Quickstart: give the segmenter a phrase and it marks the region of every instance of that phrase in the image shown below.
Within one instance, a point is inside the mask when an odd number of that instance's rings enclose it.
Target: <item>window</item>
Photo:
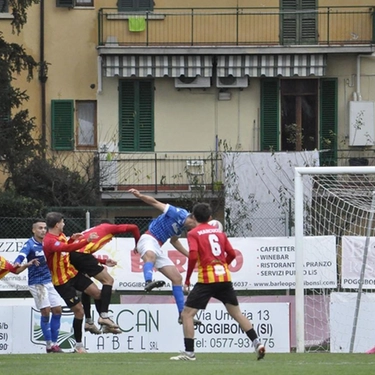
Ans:
[[[8,13],[8,11],[9,13],[8,0],[0,0],[0,13]]]
[[[76,101],[76,108],[74,108],[74,100],[52,100],[51,105],[51,131],[52,135],[51,146],[52,150],[74,150],[75,140],[78,149],[96,148],[96,101]],[[74,110],[76,110],[76,114],[74,117]]]
[[[284,151],[292,151],[313,150],[319,147],[318,142],[318,79],[282,79],[281,82],[281,149]]]
[[[75,5],[79,7],[80,6],[94,6],[94,0],[76,0],[75,3]]]
[[[280,0],[281,14],[281,19],[282,31],[280,44],[315,44],[317,39],[317,0]]]
[[[154,88],[153,81],[149,80],[120,80],[119,97],[119,151],[154,151]]]
[[[56,0],[56,7],[62,7],[73,8],[75,4],[74,5],[75,1],[73,0]]]
[[[118,0],[118,10],[121,11],[148,11],[153,10],[154,5],[154,1],[152,0]]]
[[[90,7],[94,6],[94,0],[56,0],[56,7],[68,8],[81,7]]]
[[[270,79],[262,79],[261,86],[261,150],[289,151],[312,150],[316,148],[322,150],[330,150],[321,154],[321,165],[335,165],[337,156],[337,79]]]
[[[77,148],[96,148],[96,101],[76,101],[76,119],[77,129],[76,134],[77,144]]]

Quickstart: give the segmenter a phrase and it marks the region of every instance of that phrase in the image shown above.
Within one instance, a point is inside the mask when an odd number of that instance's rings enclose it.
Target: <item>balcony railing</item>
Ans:
[[[136,187],[142,191],[172,193],[195,191],[205,191],[215,193],[221,192],[225,186],[225,181],[223,165],[223,152],[182,152],[178,153],[168,152],[159,152],[146,154],[130,153],[119,154],[113,158],[111,154],[99,153],[100,186],[102,191],[110,191],[124,192],[132,187]],[[375,165],[375,150],[370,149],[354,150],[338,150],[336,160],[327,160],[324,152],[321,153],[321,165],[356,166]],[[235,166],[231,166],[233,170],[225,172],[233,177],[235,173]]]
[[[114,159],[106,153],[100,153],[99,157],[100,179],[100,186],[102,191],[125,191],[132,187],[136,187],[142,190],[157,192],[170,192],[202,190],[218,191],[222,189],[223,171],[221,153],[206,152],[186,153],[161,152],[159,153],[135,154],[119,154]]]
[[[112,8],[103,8],[98,11],[98,46],[142,46],[146,47],[159,46],[236,46],[321,45],[337,45],[370,44],[374,42],[374,6],[344,6],[320,7],[312,10],[298,11],[283,11],[278,8],[265,7],[256,8],[155,8],[152,12],[136,13],[124,13]],[[129,31],[129,17],[145,17],[145,29],[137,32]]]

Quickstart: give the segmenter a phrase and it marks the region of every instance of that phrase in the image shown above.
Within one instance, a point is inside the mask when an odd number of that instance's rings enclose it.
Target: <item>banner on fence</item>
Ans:
[[[352,344],[354,353],[364,353],[375,346],[375,322],[374,318],[375,304],[375,295],[372,293],[362,293],[359,297],[357,293],[335,293],[330,294],[330,350],[334,353],[349,353]],[[360,303],[358,307],[358,298],[360,298]],[[353,331],[353,325],[357,328]],[[358,314],[356,319],[354,317]]]
[[[109,334],[96,335],[84,334],[84,344],[89,352],[178,352],[179,349],[183,350],[183,335],[182,326],[177,323],[178,316],[175,304],[123,304],[111,306],[113,318],[123,332],[117,335]],[[241,330],[238,324],[230,317],[221,303],[210,303],[205,311],[200,311],[197,317],[204,323],[195,330],[195,346],[197,352],[239,352],[250,353],[254,351],[251,341]],[[40,325],[40,312],[33,308],[32,298],[29,306],[1,306],[0,329],[0,354],[21,353],[45,353],[45,344]],[[255,329],[269,352],[281,353],[290,351],[289,303],[242,303],[241,308],[242,313],[252,320]],[[62,319],[58,343],[65,352],[73,352],[74,339],[72,332],[72,325],[73,315],[69,309],[64,309]]]
[[[229,238],[236,251],[237,256],[230,266],[234,287],[238,290],[252,289],[256,290],[283,289],[295,289],[295,258],[294,237],[270,237],[268,238]],[[304,278],[305,288],[333,288],[337,286],[336,249],[335,236],[322,236],[320,237],[305,237],[304,242]],[[140,256],[132,251],[134,247],[134,239],[128,238],[115,238],[98,252],[95,256],[114,259],[118,262],[117,266],[107,269],[114,279],[114,290],[142,291],[144,287],[144,281]],[[9,274],[0,281],[0,290],[12,290],[27,289],[27,270],[19,275]],[[163,250],[174,263],[184,278],[186,273],[188,262],[187,258],[177,251],[168,241],[163,246]],[[0,243],[0,254],[13,261],[25,240],[3,239]],[[166,281],[166,285],[160,290],[171,290],[171,282],[160,273],[156,271],[154,278]],[[197,273],[193,272],[191,280],[193,285],[197,279]],[[187,247],[187,239],[181,239],[182,244]]]
[[[366,237],[362,236],[342,236],[342,288],[349,288],[353,289],[358,288],[363,264],[364,264],[364,258],[366,242]],[[369,237],[367,244],[367,251],[366,264],[362,287],[365,289],[375,289],[375,237]]]

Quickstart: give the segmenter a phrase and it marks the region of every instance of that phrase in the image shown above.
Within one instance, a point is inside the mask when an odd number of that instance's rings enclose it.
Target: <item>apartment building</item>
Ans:
[[[6,39],[23,45],[37,61],[45,60],[48,64],[44,83],[36,78],[30,83],[18,76],[16,83],[28,91],[31,100],[26,104],[46,138],[49,155],[64,154],[72,164],[78,155],[96,159],[101,172],[100,183],[103,202],[133,200],[126,191],[131,185],[168,199],[169,191],[188,192],[198,188],[214,193],[223,181],[220,152],[224,149],[242,152],[320,150],[320,165],[370,164],[374,141],[375,60],[372,54],[375,50],[374,7],[362,0],[257,0],[184,1],[180,0],[67,0],[42,1],[29,9],[27,23],[19,35],[12,34],[10,10],[6,0],[0,0],[0,25]]]

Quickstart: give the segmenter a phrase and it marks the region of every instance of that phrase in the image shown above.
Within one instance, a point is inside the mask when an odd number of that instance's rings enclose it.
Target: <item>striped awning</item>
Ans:
[[[123,77],[138,77],[142,78],[151,77],[157,78],[164,77],[181,77],[179,76],[192,77],[200,76],[203,77],[212,77],[212,56],[182,55],[177,56],[143,55],[105,55],[102,60],[104,77],[112,77],[116,76]]]
[[[217,57],[217,73],[218,77],[225,77],[229,76],[238,77],[242,77],[246,76],[253,77],[275,77],[279,76],[288,77],[298,76],[303,77],[315,76],[317,77],[325,75],[326,61],[326,55],[322,54],[296,54],[292,55],[230,55]]]

